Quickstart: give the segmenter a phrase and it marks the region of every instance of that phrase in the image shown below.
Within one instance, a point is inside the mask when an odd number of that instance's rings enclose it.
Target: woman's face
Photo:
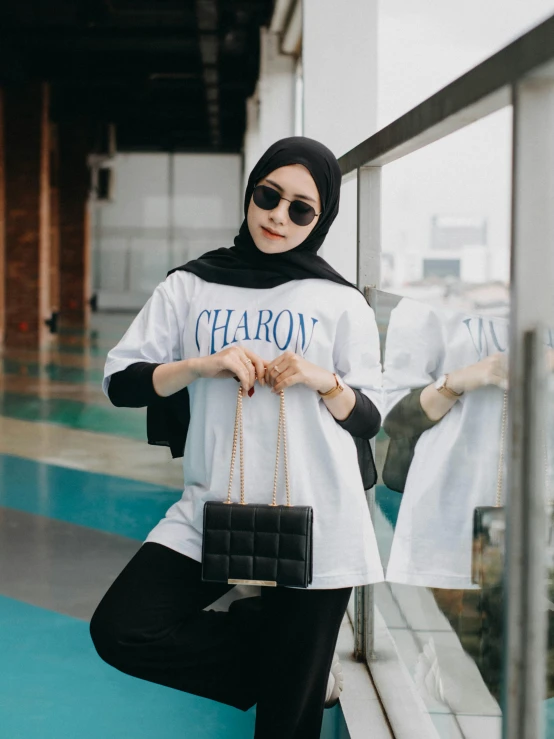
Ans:
[[[278,191],[282,198],[273,210],[264,210],[257,206],[251,197],[247,213],[247,224],[251,235],[258,249],[267,254],[285,252],[295,248],[305,240],[317,224],[319,217],[315,217],[308,226],[298,226],[290,220],[288,209],[290,204],[286,201],[300,200],[313,207],[317,215],[321,212],[321,205],[319,193],[315,183],[308,169],[298,163],[278,168],[259,181],[257,185],[265,185]]]

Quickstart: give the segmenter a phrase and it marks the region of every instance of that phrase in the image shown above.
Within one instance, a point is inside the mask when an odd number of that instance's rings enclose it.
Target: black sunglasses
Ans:
[[[260,208],[264,210],[272,210],[276,208],[281,200],[287,200],[289,203],[288,213],[291,221],[299,226],[307,226],[313,221],[314,217],[319,216],[312,206],[300,200],[289,201],[281,196],[279,192],[273,188],[266,185],[257,185],[253,191],[253,202]]]

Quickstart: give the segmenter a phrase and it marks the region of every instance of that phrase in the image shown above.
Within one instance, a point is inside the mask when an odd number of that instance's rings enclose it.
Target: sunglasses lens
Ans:
[[[272,210],[277,207],[281,199],[280,193],[273,188],[263,185],[257,185],[253,191],[253,200],[256,206],[265,210]],[[300,226],[306,226],[310,224],[316,215],[314,208],[303,201],[295,200],[290,203],[289,208],[289,216],[292,222]]]
[[[306,226],[311,223],[316,215],[315,211],[313,207],[301,201],[297,200],[291,203],[289,209],[289,216],[292,222],[300,226]]]
[[[262,209],[269,210],[276,208],[280,200],[280,195],[275,189],[262,185],[258,185],[253,192],[253,199],[255,204]]]

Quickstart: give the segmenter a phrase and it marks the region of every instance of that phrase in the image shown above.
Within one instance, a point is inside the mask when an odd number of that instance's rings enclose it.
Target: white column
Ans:
[[[6,225],[5,220],[5,169],[4,130],[3,93],[0,89],[0,275],[5,275],[5,264],[6,260],[5,249],[5,229]],[[2,348],[4,343],[5,323],[5,313],[6,309],[5,302],[5,279],[0,279],[0,348]]]
[[[268,147],[279,139],[294,135],[295,117],[295,84],[296,58],[292,55],[285,55],[280,52],[280,35],[262,27],[261,31],[260,60],[260,71],[256,93],[247,102],[247,124],[244,147],[245,159],[245,184],[253,166]]]
[[[261,52],[259,85],[260,99],[260,155],[273,143],[281,138],[293,135],[294,131],[295,74],[296,66],[295,56],[280,54],[280,36],[263,28],[261,32]]]
[[[304,132],[306,136],[319,140],[327,146],[339,157],[375,132],[377,119],[377,0],[351,0],[346,4],[340,4],[333,0],[303,0]],[[345,186],[341,195],[341,211],[320,253],[334,267],[352,282],[356,283],[356,206],[357,190],[354,184]]]
[[[244,142],[244,160],[243,183],[243,191],[245,191],[249,175],[259,156],[260,147],[259,142],[259,101],[258,86],[254,93],[246,102],[246,126]],[[240,205],[241,213],[241,222],[243,217],[242,210],[242,198]]]

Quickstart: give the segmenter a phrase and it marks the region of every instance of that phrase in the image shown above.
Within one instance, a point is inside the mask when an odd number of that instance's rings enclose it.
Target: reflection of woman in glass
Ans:
[[[503,391],[507,385],[507,357],[508,325],[504,319],[448,313],[409,299],[402,299],[391,315],[386,341],[384,379],[386,417],[384,426],[394,443],[413,455],[406,480],[387,570],[387,580],[408,584],[441,588],[462,589],[474,587],[471,578],[473,511],[478,506],[495,504],[500,449]]]

